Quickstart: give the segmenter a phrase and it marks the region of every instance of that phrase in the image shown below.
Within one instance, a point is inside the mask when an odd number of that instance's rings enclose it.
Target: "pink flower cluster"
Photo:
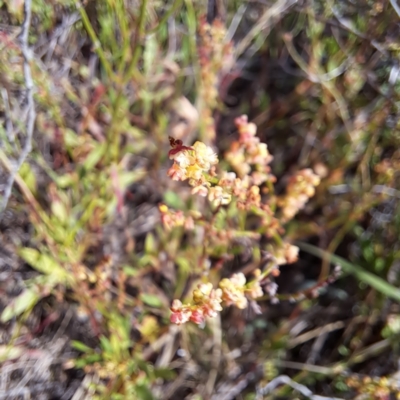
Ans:
[[[222,309],[221,303],[222,301],[222,289],[214,289],[212,283],[200,283],[193,292],[193,304],[187,304],[183,305],[181,301],[177,299],[173,301],[171,308],[172,313],[170,318],[171,322],[179,325],[190,321],[199,324],[204,323],[206,317],[215,317]]]
[[[203,139],[208,143],[214,140],[216,135],[215,130],[215,124],[213,116],[213,110],[217,109],[219,96],[218,88],[221,84],[220,79],[224,72],[231,64],[233,49],[232,43],[226,41],[226,29],[223,23],[217,19],[213,21],[212,25],[208,24],[204,18],[199,22],[199,45],[198,49],[200,69],[200,84],[199,89],[201,130]]]
[[[172,138],[170,140],[173,147],[169,155],[174,162],[172,166],[168,171],[168,175],[174,180],[180,181],[189,180],[189,184],[193,187],[192,192],[193,194],[197,193],[203,196],[208,196],[210,201],[217,205],[224,204],[228,204],[231,200],[231,194],[226,192],[220,185],[211,185],[218,180],[215,176],[214,167],[218,162],[218,157],[211,147],[207,146],[201,142],[197,142],[191,147],[182,146],[180,142],[176,145]]]
[[[283,216],[285,221],[291,220],[300,210],[304,208],[307,202],[315,193],[315,187],[319,185],[320,181],[320,177],[314,173],[311,169],[303,169],[290,178],[286,191],[286,195],[278,200],[278,205],[281,207]]]
[[[177,211],[171,210],[164,204],[160,204],[159,209],[161,216],[161,221],[166,229],[170,230],[175,227],[183,227],[187,230],[194,230],[194,220],[192,216],[187,216],[181,211]]]
[[[246,115],[242,115],[234,120],[239,133],[239,140],[232,143],[231,147],[225,155],[226,160],[229,162],[240,178],[250,176],[250,184],[258,186],[270,180],[274,182],[275,178],[271,173],[269,165],[273,159],[272,155],[269,152],[266,144],[261,142],[256,135],[257,131],[257,126],[253,123],[249,123]]]
[[[256,279],[248,284],[243,273],[234,274],[230,279],[226,278],[221,281],[218,288],[214,289],[211,283],[200,283],[192,293],[193,299],[193,304],[184,304],[179,300],[175,299],[172,304],[171,309],[172,313],[170,318],[171,322],[179,325],[190,321],[201,325],[207,317],[214,317],[223,309],[220,303],[224,302],[226,306],[234,305],[240,309],[245,309],[248,305],[248,299],[253,300],[264,295],[260,283],[262,277],[259,270]]]
[[[249,243],[259,240],[262,235],[270,240],[267,249],[272,265],[262,271],[256,270],[255,279],[247,283],[244,273],[238,273],[229,278],[222,279],[216,290],[211,283],[200,283],[193,292],[193,302],[184,305],[180,300],[174,300],[171,307],[171,323],[181,324],[191,321],[200,325],[209,317],[215,317],[222,307],[233,305],[242,310],[255,304],[254,300],[266,295],[272,300],[276,299],[276,284],[269,278],[279,273],[278,266],[295,262],[298,257],[298,247],[292,245],[281,238],[284,231],[282,224],[293,218],[299,210],[303,209],[309,198],[313,196],[321,178],[310,169],[303,169],[289,179],[285,195],[279,196],[273,193],[276,179],[271,172],[270,164],[273,159],[266,145],[256,136],[257,126],[249,121],[245,115],[235,119],[240,138],[232,143],[224,158],[231,166],[234,173],[217,170],[218,157],[212,148],[201,142],[197,142],[191,147],[184,146],[181,141],[170,138],[171,150],[168,155],[174,162],[167,174],[174,180],[188,181],[193,193],[208,197],[215,207],[212,211],[212,218],[208,219],[202,215],[195,216],[191,210],[187,216],[181,211],[171,211],[164,204],[160,206],[161,218],[164,225],[168,229],[178,226],[191,230],[198,226],[202,229],[208,254],[212,254],[214,247],[221,256],[230,256],[229,250],[233,243]],[[250,215],[257,224],[257,230],[246,227]],[[219,206],[231,203],[230,207],[226,209]],[[281,212],[277,214],[278,207]]]

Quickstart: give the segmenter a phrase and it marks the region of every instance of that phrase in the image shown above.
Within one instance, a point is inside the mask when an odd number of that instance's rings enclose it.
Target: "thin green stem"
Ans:
[[[76,6],[80,13],[84,27],[88,33],[90,38],[93,42],[94,48],[100,59],[100,60],[104,67],[109,78],[113,77],[114,74],[111,65],[107,59],[105,54],[101,46],[101,44],[95,32],[91,23],[85,10],[82,6],[80,2],[76,2]]]
[[[117,159],[119,150],[118,141],[119,134],[117,129],[114,129],[114,126],[119,123],[120,119],[119,112],[120,106],[123,99],[123,91],[125,86],[129,81],[135,73],[141,52],[140,40],[144,32],[146,11],[148,0],[142,0],[139,17],[139,20],[136,28],[134,45],[133,43],[134,52],[128,69],[121,80],[118,85],[118,91],[113,108],[112,119],[113,123],[112,129],[110,131],[109,140],[111,140],[111,135],[114,137],[113,141],[116,145],[111,150],[110,154],[113,159]]]
[[[283,246],[283,244],[284,244],[282,239],[276,232],[273,236],[273,238],[278,245]]]
[[[135,68],[137,68],[137,64],[141,53],[140,40],[144,33],[145,21],[146,11],[148,0],[142,0],[141,8],[140,9],[139,22],[136,29],[134,47],[134,51],[131,62],[126,73],[124,83],[126,83],[131,77],[133,73]]]
[[[200,82],[200,69],[199,65],[197,48],[196,39],[196,32],[197,28],[196,23],[196,15],[192,0],[185,0],[187,12],[186,15],[187,19],[188,31],[188,38],[189,42],[193,68],[194,70],[194,74],[196,86],[198,89]]]

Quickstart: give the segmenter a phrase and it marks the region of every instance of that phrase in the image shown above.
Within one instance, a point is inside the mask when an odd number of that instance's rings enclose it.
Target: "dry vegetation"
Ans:
[[[400,399],[400,241],[400,99],[399,34],[400,10],[395,1],[281,0],[262,1],[136,0],[25,0],[0,1],[0,399],[116,399],[236,400],[285,399]]]

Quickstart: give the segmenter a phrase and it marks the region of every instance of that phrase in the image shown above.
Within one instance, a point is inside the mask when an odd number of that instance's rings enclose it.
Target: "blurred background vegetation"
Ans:
[[[400,103],[399,28],[400,10],[395,1],[281,0],[249,1],[151,0],[45,1],[0,0],[0,187],[3,205],[0,215],[0,399],[300,399],[400,399],[399,355],[400,245]],[[285,237],[301,248],[298,262],[282,267],[277,282],[279,302],[259,301],[259,311],[228,309],[201,328],[196,325],[172,326],[169,321],[171,300],[187,296],[192,284],[208,269],[214,282],[252,264],[269,242],[243,240],[234,246],[206,248],[184,229],[167,230],[161,225],[158,204],[163,203],[176,210],[208,212],[186,184],[169,180],[168,135],[180,139],[189,147],[197,138],[214,147],[221,157],[237,135],[233,120],[244,113],[258,126],[258,135],[274,157],[270,167],[278,179],[277,192],[282,192],[290,175],[302,169],[311,167],[322,179],[315,196],[285,228]],[[30,5],[32,15],[28,25],[23,23]],[[226,219],[217,228],[229,231]],[[207,26],[217,27],[211,37]]]

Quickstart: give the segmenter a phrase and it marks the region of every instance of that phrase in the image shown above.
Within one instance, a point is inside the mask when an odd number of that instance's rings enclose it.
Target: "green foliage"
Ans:
[[[31,311],[36,304],[40,299],[39,291],[37,287],[33,286],[33,287],[25,289],[17,298],[13,300],[13,302],[6,307],[2,313],[1,318],[1,322],[7,322],[13,318],[21,315],[22,313]]]

